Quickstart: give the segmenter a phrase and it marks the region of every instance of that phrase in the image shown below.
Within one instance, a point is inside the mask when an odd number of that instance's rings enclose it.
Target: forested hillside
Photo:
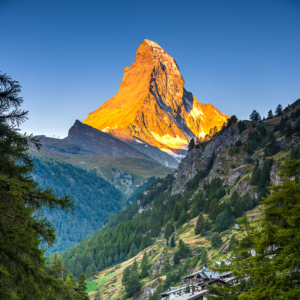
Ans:
[[[92,171],[86,171],[68,164],[52,160],[39,159],[35,157],[32,157],[35,169],[31,175],[41,188],[52,188],[54,193],[60,197],[66,194],[71,196],[73,203],[76,207],[75,214],[67,214],[60,211],[52,211],[50,214],[48,209],[45,209],[45,216],[53,223],[56,230],[56,241],[54,247],[46,252],[49,253],[61,251],[74,245],[81,241],[84,237],[91,236],[95,230],[102,226],[104,220],[108,218],[111,214],[116,212],[122,208],[122,195],[118,189]]]
[[[271,110],[267,119],[262,120],[258,112],[254,111],[250,117],[251,121],[238,121],[235,116],[230,118],[227,125],[209,141],[200,144],[190,143],[189,153],[179,166],[179,172],[183,172],[183,164],[187,168],[197,162],[202,162],[195,176],[186,182],[182,193],[174,193],[174,183],[183,178],[180,174],[169,175],[164,179],[155,180],[146,188],[145,192],[137,194],[137,202],[123,211],[109,217],[104,228],[96,235],[89,239],[85,239],[78,245],[65,251],[61,256],[68,269],[77,277],[83,271],[89,279],[94,278],[90,291],[101,289],[105,296],[109,292],[113,299],[126,298],[135,295],[145,295],[145,287],[153,288],[157,292],[180,283],[183,274],[229,255],[234,239],[234,225],[237,219],[245,214],[254,219],[257,214],[257,207],[268,193],[268,187],[280,181],[278,173],[282,164],[288,159],[299,159],[300,112],[298,100],[294,104],[284,110],[278,106],[274,117]],[[113,273],[104,288],[96,282],[103,282],[108,270]],[[204,156],[206,149],[210,149],[210,157]],[[149,258],[145,268],[144,259],[143,254]],[[136,278],[135,274],[137,270],[140,275]],[[125,274],[121,283],[121,273]],[[133,265],[135,259],[139,262]],[[125,278],[131,278],[128,283]],[[193,156],[193,162],[189,156]],[[116,282],[109,287],[112,282]]]

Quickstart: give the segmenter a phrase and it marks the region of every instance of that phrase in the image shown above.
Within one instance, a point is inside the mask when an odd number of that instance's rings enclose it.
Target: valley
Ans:
[[[198,144],[189,150],[187,156],[183,159],[174,175],[170,174],[164,179],[155,180],[146,188],[146,192],[137,195],[137,203],[131,205],[123,211],[109,217],[104,227],[93,238],[82,241],[79,245],[65,251],[61,256],[66,266],[76,277],[79,269],[84,271],[89,279],[88,288],[91,300],[98,290],[105,299],[125,299],[133,297],[137,299],[157,299],[157,295],[172,286],[179,286],[182,276],[230,257],[233,240],[244,235],[237,232],[237,219],[245,215],[252,221],[260,216],[260,203],[268,193],[268,187],[280,183],[279,169],[290,158],[299,159],[300,109],[299,99],[279,115],[261,121],[256,117],[251,121],[238,121],[235,116],[231,117],[226,125],[208,141]],[[125,273],[130,275],[130,267],[138,271],[141,288],[133,292],[124,281]],[[145,252],[148,260],[147,267],[144,266]],[[90,263],[85,259],[88,255]]]

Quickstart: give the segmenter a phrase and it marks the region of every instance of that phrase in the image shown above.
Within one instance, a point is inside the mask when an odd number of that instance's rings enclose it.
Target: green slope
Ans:
[[[76,244],[86,236],[90,236],[102,225],[104,220],[108,218],[110,214],[114,213],[121,209],[124,205],[120,191],[114,187],[108,182],[92,171],[86,171],[68,164],[58,162],[51,159],[49,160],[39,159],[33,156],[33,160],[35,167],[35,171],[32,175],[35,181],[43,188],[51,188],[59,196],[66,194],[70,195],[76,208],[75,214],[69,214],[59,211],[53,211],[45,210],[44,215],[53,223],[56,230],[56,242],[53,248],[48,250],[47,253],[61,251]]]
[[[171,286],[180,284],[182,276],[189,272],[203,267],[201,256],[205,249],[208,254],[208,260],[210,264],[230,256],[230,245],[236,219],[244,214],[254,218],[259,214],[258,205],[267,192],[270,184],[276,177],[281,165],[291,157],[300,159],[300,146],[294,146],[299,143],[300,127],[300,109],[297,103],[284,111],[283,117],[275,117],[260,123],[253,122],[244,130],[239,138],[241,142],[236,143],[218,153],[216,158],[212,157],[205,169],[200,171],[187,185],[183,194],[171,195],[172,185],[175,178],[171,175],[162,180],[153,181],[146,189],[149,193],[137,195],[138,203],[132,205],[125,210],[111,216],[103,229],[96,235],[65,251],[61,256],[67,267],[75,276],[79,275],[79,270],[83,270],[86,274],[98,286],[89,290],[93,296],[92,289],[101,289],[103,299],[126,299],[125,286],[121,283],[123,271],[137,260],[140,269],[144,252],[148,253],[149,264],[148,268],[150,275],[141,280],[143,287],[156,287],[160,285],[160,289],[166,289]],[[199,213],[203,215],[207,225],[200,225],[201,229],[205,228],[205,232],[195,235],[195,229]],[[285,138],[289,122],[293,127],[293,137]],[[224,186],[224,178],[239,172],[241,173]],[[175,238],[176,246],[172,247],[166,243],[171,236]],[[213,171],[219,173],[212,181],[208,181],[209,174]],[[172,265],[175,253],[181,261],[178,265]],[[218,159],[218,170],[214,169],[213,164]],[[224,129],[236,134],[233,130],[235,126]],[[220,244],[216,243],[214,237],[220,237]],[[112,278],[101,281],[109,274]],[[275,136],[275,146],[272,145]]]

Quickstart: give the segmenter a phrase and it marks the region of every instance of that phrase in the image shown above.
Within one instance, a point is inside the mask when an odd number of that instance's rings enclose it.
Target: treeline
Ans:
[[[104,179],[97,175],[95,171],[87,171],[73,166],[69,164],[57,162],[51,159],[40,159],[36,157],[32,157],[35,169],[31,174],[34,180],[38,183],[41,189],[51,188],[55,194],[59,197],[66,194],[70,196],[74,205],[76,206],[76,214],[67,214],[57,210],[52,210],[50,214],[49,209],[45,209],[44,215],[51,220],[56,230],[56,241],[53,248],[47,250],[46,254],[64,250],[80,242],[84,237],[92,235],[95,230],[97,230],[110,215],[120,210],[122,206],[122,196],[119,190],[117,189]]]

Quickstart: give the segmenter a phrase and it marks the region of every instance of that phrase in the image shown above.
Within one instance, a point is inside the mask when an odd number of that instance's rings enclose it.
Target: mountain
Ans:
[[[71,143],[87,148],[100,155],[107,157],[132,157],[141,158],[157,162],[164,166],[172,168],[176,168],[178,166],[178,162],[171,156],[157,148],[137,140],[131,143],[126,143],[106,133],[96,129],[88,125],[84,124],[77,120],[76,120],[75,124],[70,128],[68,136],[64,140]]]
[[[130,146],[126,143],[104,132],[98,130],[92,127],[82,123],[80,121],[76,120],[74,125],[70,129],[67,137],[62,140],[85,148],[90,150],[96,155],[100,155],[106,157],[132,157],[141,158],[149,160],[152,160],[152,158],[138,151]]]
[[[235,238],[237,218],[246,215],[253,221],[260,213],[260,203],[267,194],[269,185],[280,184],[280,169],[284,162],[290,159],[300,159],[300,99],[282,111],[284,115],[272,117],[262,121],[244,121],[236,122],[233,117],[224,128],[210,139],[189,150],[186,157],[179,165],[178,171],[162,179],[152,181],[144,192],[137,195],[137,202],[123,210],[109,217],[100,231],[91,238],[83,240],[80,244],[65,251],[60,255],[67,268],[77,277],[82,269],[88,277],[94,279],[88,283],[88,290],[93,298],[94,290],[100,290],[104,299],[127,299],[126,277],[130,277],[130,272],[138,271],[141,276],[142,290],[139,286],[139,299],[146,299],[154,291],[156,297],[151,296],[151,300],[158,299],[157,293],[166,290],[171,286],[180,285],[183,276],[231,256],[231,246]],[[145,252],[148,255],[146,269],[143,265]],[[171,239],[176,242],[171,246]],[[126,275],[122,281],[122,273]]]
[[[167,152],[171,155],[185,153],[189,140],[203,138],[213,130],[218,132],[227,121],[228,116],[222,113],[212,105],[200,103],[192,94],[184,89],[184,80],[174,59],[168,54],[155,42],[148,40],[144,40],[137,49],[136,56],[136,62],[125,68],[125,73],[117,94],[96,110],[88,115],[84,123],[116,137],[127,142],[132,142],[140,140]]]
[[[94,169],[103,178],[110,182],[123,193],[123,197],[129,197],[144,181],[153,176],[158,177],[163,177],[173,171],[179,163],[171,156],[157,148],[147,144],[135,143],[128,144],[104,132],[102,132],[77,120],[74,125],[70,128],[68,136],[64,139],[59,139],[40,136],[42,146],[39,152],[33,146],[29,151],[32,156],[41,159],[52,159],[57,162],[70,164],[76,167],[79,167],[85,170],[90,170]]]

